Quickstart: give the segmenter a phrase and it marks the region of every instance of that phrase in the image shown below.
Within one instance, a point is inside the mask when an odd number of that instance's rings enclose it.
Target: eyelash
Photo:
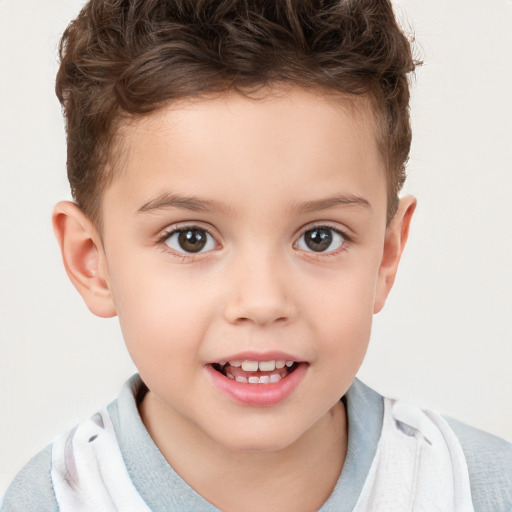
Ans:
[[[327,223],[316,223],[318,224],[309,225],[304,229],[302,231],[294,245],[295,248],[305,234],[316,229],[325,229],[329,230],[342,238],[342,242],[340,247],[332,250],[323,251],[319,251],[300,249],[310,257],[321,258],[325,258],[335,256],[347,249],[347,245],[351,243],[352,239],[342,230]]]
[[[334,256],[345,250],[351,241],[350,237],[343,231],[329,224],[320,223],[315,225],[308,225],[301,233],[292,246],[311,256],[318,258]],[[182,261],[192,261],[204,254],[211,252],[212,249],[205,251],[192,252],[178,251],[169,246],[168,242],[174,234],[190,231],[204,231],[218,246],[217,237],[212,234],[209,229],[199,225],[189,225],[185,224],[177,227],[175,226],[169,228],[158,237],[157,241],[157,245],[161,246],[166,252],[171,252],[174,256],[182,259]],[[323,228],[329,230],[339,236],[343,239],[341,246],[333,250],[319,251],[301,249],[296,246],[305,234],[316,229],[321,229]]]
[[[179,233],[183,233],[189,231],[201,231],[206,233],[214,241],[216,245],[219,245],[217,241],[217,237],[212,234],[210,230],[200,225],[188,224],[177,226],[173,226],[164,231],[157,239],[157,243],[164,251],[172,253],[172,255],[179,258],[183,261],[193,261],[204,254],[212,250],[193,252],[178,251],[170,247],[168,243],[172,236]]]

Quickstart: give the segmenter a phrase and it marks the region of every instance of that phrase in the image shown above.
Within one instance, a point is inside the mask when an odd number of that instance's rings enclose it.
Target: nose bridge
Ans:
[[[294,315],[296,310],[287,281],[289,271],[285,255],[281,254],[278,250],[269,248],[259,250],[249,249],[235,256],[236,261],[230,272],[232,284],[225,310],[225,316],[230,323],[250,322],[260,325],[266,325],[276,322],[283,323],[290,320]]]

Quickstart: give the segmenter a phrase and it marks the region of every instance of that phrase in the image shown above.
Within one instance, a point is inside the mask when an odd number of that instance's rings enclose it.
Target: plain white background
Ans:
[[[370,349],[359,376],[383,394],[410,399],[512,440],[512,178],[512,2],[508,0],[403,0],[394,2],[399,13],[413,26],[425,64],[418,72],[412,100],[414,139],[406,191],[417,196],[419,204],[397,282],[384,312],[376,316]],[[0,0],[0,471],[0,496],[16,472],[30,457],[56,436],[115,397],[124,380],[134,372],[115,319],[105,320],[92,317],[65,275],[50,224],[51,208],[56,201],[69,197],[65,173],[65,137],[59,105],[52,91],[57,64],[56,49],[60,34],[82,4],[82,0]]]

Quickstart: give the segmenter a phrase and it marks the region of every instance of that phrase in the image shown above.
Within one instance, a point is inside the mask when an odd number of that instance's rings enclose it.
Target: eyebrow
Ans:
[[[297,211],[305,213],[330,209],[339,206],[362,206],[371,210],[371,205],[365,198],[353,195],[338,195],[330,197],[316,200],[308,201],[294,205],[293,209]]]
[[[178,208],[196,212],[225,212],[230,209],[223,203],[217,201],[198,198],[193,196],[183,196],[167,193],[165,193],[145,203],[138,209],[138,213],[145,213],[170,208]],[[308,201],[294,205],[291,209],[300,212],[305,213],[325,210],[339,206],[362,206],[371,209],[371,205],[365,198],[353,195],[337,195],[332,197]]]
[[[207,212],[224,211],[228,210],[227,206],[222,203],[216,201],[203,199],[191,196],[182,196],[168,193],[164,193],[159,196],[147,202],[140,207],[137,212],[140,213],[152,212],[152,211],[170,208],[178,208],[196,212]]]

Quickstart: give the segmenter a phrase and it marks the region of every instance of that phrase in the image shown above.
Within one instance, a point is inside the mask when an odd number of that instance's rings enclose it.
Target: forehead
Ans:
[[[346,182],[346,193],[361,196],[383,192],[385,188],[384,165],[377,146],[375,118],[368,99],[361,97],[340,97],[297,88],[263,90],[254,98],[232,92],[199,99],[190,99],[173,103],[148,116],[132,119],[123,126],[120,132],[120,157],[115,165],[121,170],[105,193],[104,201],[118,200],[137,202],[141,205],[159,194],[173,193],[195,195],[194,190],[201,189],[214,199],[225,200],[235,207],[245,201],[242,191],[253,190],[253,197],[270,205],[273,193],[286,192],[291,205],[295,196],[298,201],[320,198],[336,183],[342,189]]]

